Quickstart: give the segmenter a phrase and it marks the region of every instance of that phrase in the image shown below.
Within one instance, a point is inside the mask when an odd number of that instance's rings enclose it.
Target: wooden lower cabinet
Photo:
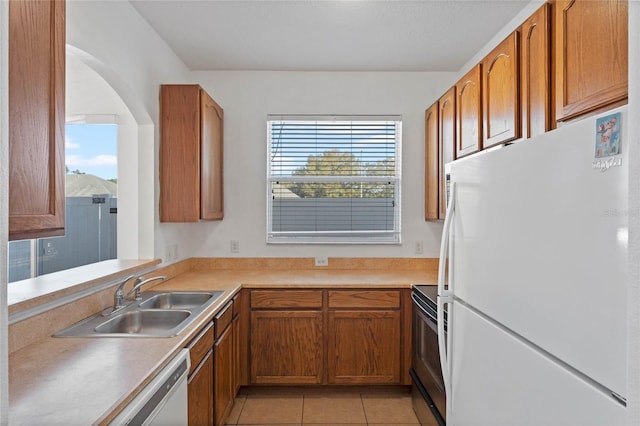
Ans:
[[[298,385],[302,384],[321,385],[392,385],[409,384],[407,356],[410,352],[410,341],[403,336],[411,331],[405,314],[411,306],[405,299],[401,290],[363,288],[354,290],[329,289],[299,290],[255,290],[251,291],[250,344],[250,385]],[[258,296],[254,302],[253,295],[255,291]]]
[[[242,361],[242,355],[241,353],[242,349],[241,340],[242,342],[241,333],[241,320],[239,315],[232,320],[233,342],[233,392],[235,396],[238,392],[242,383],[241,367]]]
[[[213,351],[209,350],[205,357],[188,379],[188,424],[191,426],[212,425],[214,416],[213,405],[213,386],[214,362]]]
[[[328,318],[328,384],[401,384],[401,317],[399,309],[393,311],[330,311]]]
[[[280,310],[276,311],[251,311],[250,347],[251,355],[251,384],[321,384],[324,376],[323,363],[323,313],[319,311],[307,311]]]
[[[238,359],[243,359],[240,330],[241,303],[236,307],[234,302],[230,302],[215,315],[214,320],[206,325],[192,341],[189,345],[191,364],[188,381],[188,422],[189,426],[214,425],[223,425],[231,410],[238,390],[240,386],[240,371],[242,366]]]
[[[235,395],[234,382],[234,351],[233,328],[230,324],[215,343],[213,351],[214,355],[214,413],[216,425],[223,425],[231,410],[234,400]]]
[[[193,426],[208,425],[212,425],[214,417],[213,406],[214,355],[212,350],[214,341],[214,322],[209,322],[187,346],[190,352],[190,360],[191,364],[188,379],[188,424]]]

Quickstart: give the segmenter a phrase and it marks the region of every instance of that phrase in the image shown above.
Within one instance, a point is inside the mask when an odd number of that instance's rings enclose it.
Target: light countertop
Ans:
[[[387,288],[409,288],[412,283],[436,284],[436,271],[418,270],[271,270],[252,269],[248,270],[193,270],[182,273],[154,287],[153,290],[224,290],[223,295],[178,336],[170,338],[61,338],[46,337],[11,353],[9,363],[9,423],[17,425],[52,424],[107,424],[153,377],[179,350],[186,346],[202,327],[242,288],[332,288],[382,287]]]

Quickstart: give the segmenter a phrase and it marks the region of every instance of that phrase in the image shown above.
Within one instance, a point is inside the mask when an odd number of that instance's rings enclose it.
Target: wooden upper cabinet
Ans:
[[[211,220],[223,220],[223,109],[202,89],[200,96],[202,118],[200,123],[202,140],[201,145],[201,218]]]
[[[584,114],[620,105],[626,103],[628,88],[628,0],[593,1],[585,0],[558,0],[555,4],[555,37],[556,117],[558,121],[568,120]]]
[[[510,141],[520,137],[519,80],[519,32],[514,32],[489,53],[482,62],[483,78],[482,92],[483,96],[483,129],[484,133],[483,148]],[[471,138],[468,145],[471,146]]]
[[[446,186],[444,169],[444,165],[453,161],[456,144],[456,88],[452,87],[438,100],[439,110],[439,131],[440,143],[438,179],[439,181],[439,194],[438,219],[444,219],[446,215]]]
[[[198,85],[162,85],[160,109],[161,119],[160,168],[160,222],[196,222],[200,220],[219,220],[223,218],[223,109]]]
[[[457,96],[456,107],[457,128],[455,156],[459,158],[463,156],[477,152],[481,149],[482,141],[482,111],[481,64],[477,64],[474,68],[469,71],[456,85]]]
[[[439,106],[438,101],[425,111],[425,220],[437,220],[439,211],[440,164],[440,153],[439,122],[438,118]]]
[[[522,137],[530,138],[544,133],[555,128],[555,118],[552,113],[551,62],[550,4],[545,4],[525,21],[520,28],[521,36],[521,46],[520,50],[521,64],[521,85]]]
[[[65,120],[65,1],[47,1],[16,0],[9,2],[9,85],[8,89],[9,115],[9,239],[14,240],[63,235],[65,222],[65,162],[64,158]]]

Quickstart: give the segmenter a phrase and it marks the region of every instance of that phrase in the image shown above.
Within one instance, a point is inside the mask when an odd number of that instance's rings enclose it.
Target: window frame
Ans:
[[[401,220],[402,216],[401,203],[402,170],[401,165],[402,153],[402,116],[398,114],[392,115],[312,115],[268,114],[266,122],[267,144],[266,167],[266,244],[350,244],[373,245],[401,245]],[[272,175],[272,122],[283,121],[320,121],[324,122],[367,121],[395,121],[395,139],[394,176],[294,176],[284,178],[280,175]],[[272,183],[282,180],[300,182],[312,182],[325,183],[350,181],[366,183],[371,182],[392,181],[394,185],[393,210],[393,231],[316,231],[304,233],[313,235],[300,236],[301,231],[273,231],[273,212]],[[322,236],[323,233],[332,234],[331,236]],[[336,234],[345,234],[337,238]],[[351,236],[347,234],[361,234]]]

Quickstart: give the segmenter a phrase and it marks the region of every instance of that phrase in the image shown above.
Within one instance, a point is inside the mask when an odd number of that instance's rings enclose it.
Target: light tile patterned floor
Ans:
[[[419,424],[412,407],[410,394],[386,393],[348,393],[326,394],[314,392],[299,394],[290,393],[274,394],[267,393],[263,394],[259,393],[238,396],[226,424],[231,425],[257,425],[266,426],[289,425],[312,425],[316,426],[339,425],[359,426],[364,425],[383,425],[406,426]]]

